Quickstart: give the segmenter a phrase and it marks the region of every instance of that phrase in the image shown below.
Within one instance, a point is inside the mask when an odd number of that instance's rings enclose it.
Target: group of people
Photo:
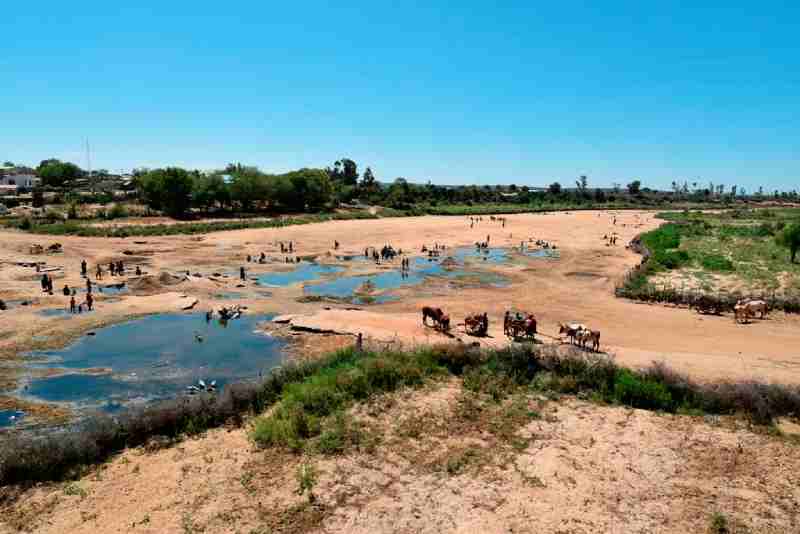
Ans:
[[[376,264],[380,264],[381,261],[393,260],[394,258],[403,254],[402,249],[395,249],[392,245],[388,244],[379,249],[372,247],[366,247],[364,250],[364,258],[372,258]],[[336,242],[337,246],[338,242]]]
[[[606,246],[616,245],[619,236],[614,233],[610,235],[607,234],[603,236],[604,241],[606,241]]]
[[[479,216],[475,217],[471,216],[469,217],[470,223],[470,228],[473,228],[476,223],[481,222],[482,222],[482,217]]]
[[[263,252],[261,252],[257,260],[254,260],[254,259],[249,253],[246,257],[246,261],[249,263],[254,262],[254,261],[260,264],[265,264],[267,261],[266,254]]]
[[[293,253],[294,250],[293,241],[288,241],[288,245],[283,242],[279,242],[281,253]]]
[[[125,273],[125,269],[122,260],[118,260],[117,262],[111,261],[109,263],[108,270],[111,275],[114,276],[118,275],[123,276]],[[104,273],[101,265],[98,262],[96,269],[96,279],[102,279]],[[86,270],[85,260],[83,260],[81,265],[82,269],[82,275],[86,277]],[[141,275],[141,270],[138,265],[136,271],[137,275]]]
[[[51,295],[53,294],[53,282],[52,278],[46,273],[44,273],[41,278],[41,285],[43,292],[47,293]]]
[[[502,227],[504,228],[505,226],[506,221],[506,217],[498,216],[490,216],[490,220],[493,221],[501,222]]]
[[[540,239],[536,239],[534,244],[538,247],[545,249],[554,249],[554,250],[558,248],[556,244],[554,243],[550,243],[549,241]],[[533,238],[529,238],[529,242],[534,242]]]

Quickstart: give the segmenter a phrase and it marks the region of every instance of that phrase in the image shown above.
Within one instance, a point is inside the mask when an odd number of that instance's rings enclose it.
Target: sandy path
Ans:
[[[422,244],[444,243],[451,247],[471,244],[490,235],[492,246],[512,246],[531,236],[558,243],[561,253],[560,261],[530,260],[489,267],[512,278],[513,284],[506,288],[449,289],[432,284],[403,291],[403,301],[370,307],[371,312],[388,315],[384,324],[372,316],[367,323],[347,325],[353,330],[361,326],[378,338],[396,337],[414,341],[432,338],[414,320],[422,303],[441,305],[456,322],[462,322],[464,314],[488,311],[494,332],[505,310],[510,307],[536,311],[543,333],[555,336],[558,321],[579,320],[602,331],[602,346],[624,364],[643,365],[658,359],[702,379],[733,378],[800,383],[800,318],[775,313],[767,320],[737,326],[730,317],[702,317],[689,310],[639,304],[615,298],[612,290],[625,271],[640,260],[638,256],[621,246],[638,233],[659,225],[650,212],[628,211],[616,213],[586,211],[532,215],[509,215],[505,229],[486,217],[472,229],[466,217],[426,217],[332,222],[292,227],[221,232],[207,235],[117,239],[35,236],[9,230],[0,231],[0,285],[0,298],[36,297],[40,302],[33,308],[1,312],[0,353],[8,356],[41,343],[31,338],[46,331],[54,344],[104,322],[121,320],[129,314],[174,310],[174,298],[147,297],[135,305],[130,296],[112,305],[99,304],[97,314],[90,318],[63,320],[41,317],[34,312],[46,306],[65,306],[65,299],[57,293],[63,283],[83,287],[79,272],[80,258],[87,258],[91,271],[98,260],[106,266],[109,259],[124,259],[131,268],[138,263],[148,272],[188,270],[206,275],[201,281],[162,290],[199,297],[198,310],[219,304],[213,295],[219,291],[236,291],[235,273],[247,254],[265,253],[282,258],[275,241],[293,241],[298,254],[326,254],[336,238],[343,244],[338,254],[362,254],[365,246],[387,244],[417,252]],[[243,298],[253,311],[312,314],[324,308],[322,303],[300,304],[295,299],[303,293],[300,287],[270,288],[270,298]],[[56,278],[56,296],[42,296],[34,269],[14,266],[6,262],[38,260],[63,268],[64,278]],[[31,256],[27,246],[34,241],[45,245],[57,241],[64,246],[64,254]],[[250,274],[287,268],[283,263],[261,266],[250,264]],[[602,236],[613,231],[620,233],[619,246],[605,247]],[[214,283],[206,277],[213,272],[228,272],[232,277]]]

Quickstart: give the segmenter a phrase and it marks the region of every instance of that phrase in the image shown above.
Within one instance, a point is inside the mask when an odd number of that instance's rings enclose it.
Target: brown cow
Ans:
[[[569,323],[567,324],[559,323],[559,335],[566,334],[569,339],[570,339],[570,343],[574,343],[577,333],[581,330],[589,330],[585,325],[578,323]]]
[[[586,348],[587,343],[591,341],[592,345],[591,350],[595,351],[599,351],[600,343],[600,332],[596,330],[592,330],[584,328],[577,331],[575,337],[581,347]]]

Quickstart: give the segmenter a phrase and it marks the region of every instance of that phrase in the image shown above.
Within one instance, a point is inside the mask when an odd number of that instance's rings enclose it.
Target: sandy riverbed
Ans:
[[[614,298],[613,287],[627,269],[638,262],[640,257],[623,247],[635,234],[659,225],[652,213],[633,211],[612,213],[589,211],[507,216],[506,228],[486,217],[472,229],[466,217],[428,217],[331,222],[293,227],[220,232],[201,236],[175,236],[115,239],[37,236],[9,230],[0,230],[0,299],[33,299],[36,305],[0,312],[0,354],[9,359],[32,347],[57,346],[95,327],[136,315],[181,309],[184,295],[199,299],[198,310],[229,303],[214,297],[222,292],[245,292],[240,301],[256,312],[304,314],[308,322],[325,306],[337,308],[335,304],[297,302],[303,291],[300,286],[269,288],[269,296],[254,293],[259,289],[249,280],[244,288],[237,288],[238,266],[247,264],[249,275],[288,269],[284,263],[246,264],[245,255],[264,252],[270,257],[283,259],[276,242],[293,240],[296,255],[319,255],[322,261],[336,262],[329,254],[335,239],[342,244],[337,254],[363,254],[364,247],[389,244],[418,254],[422,244],[470,245],[489,236],[491,246],[512,247],[531,237],[558,243],[560,261],[528,260],[482,267],[509,276],[512,285],[501,288],[428,284],[399,291],[402,300],[369,307],[362,326],[365,333],[413,342],[435,341],[438,336],[413,319],[423,303],[441,306],[459,323],[467,313],[489,312],[493,342],[500,342],[499,322],[505,310],[512,307],[536,312],[545,342],[556,334],[558,321],[579,320],[602,332],[602,346],[622,363],[635,366],[661,360],[700,379],[739,378],[796,383],[800,381],[800,318],[775,313],[767,320],[739,326],[729,317],[702,316],[685,309],[637,303]],[[173,286],[157,286],[123,295],[108,303],[100,296],[95,312],[66,320],[38,315],[44,307],[65,307],[68,301],[58,290],[64,285],[84,287],[79,268],[81,258],[87,259],[92,274],[97,261],[105,267],[110,259],[124,259],[130,273],[137,264],[149,273],[190,271],[203,274]],[[55,296],[42,295],[35,270],[14,263],[46,260],[48,267],[56,267]],[[30,255],[30,243],[46,245],[56,241],[63,245],[63,254]],[[617,247],[606,247],[602,237],[615,230],[620,236]],[[359,331],[358,316],[348,317],[348,331]],[[120,281],[105,274],[104,283]],[[323,319],[330,322],[335,314],[327,312]],[[213,273],[228,274],[214,280]]]

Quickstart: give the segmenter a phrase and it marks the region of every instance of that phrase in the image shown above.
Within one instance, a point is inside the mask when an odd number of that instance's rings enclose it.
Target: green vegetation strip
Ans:
[[[711,213],[685,211],[664,213],[657,215],[670,222],[652,231],[642,234],[633,244],[645,256],[642,264],[630,272],[616,292],[618,296],[646,301],[693,305],[700,299],[713,304],[720,310],[731,310],[739,298],[756,296],[767,300],[771,307],[789,312],[800,312],[800,266],[792,262],[792,256],[800,245],[800,223],[794,222],[800,219],[800,210],[791,208],[777,209],[735,210]],[[657,288],[649,281],[652,275],[677,269],[706,281],[702,291],[683,292],[671,287]],[[739,282],[750,289],[749,294],[721,292],[714,294],[712,274],[733,274]],[[789,283],[780,288],[781,281]]]
[[[19,432],[6,435],[0,441],[0,486],[77,478],[90,466],[101,462],[125,448],[172,441],[224,425],[242,425],[245,415],[269,412],[255,419],[251,432],[252,439],[261,446],[281,447],[296,451],[311,447],[323,453],[342,452],[354,443],[363,444],[362,436],[345,417],[345,410],[357,402],[403,387],[415,387],[446,376],[460,376],[467,390],[482,392],[498,400],[522,388],[584,395],[597,401],[676,413],[742,414],[758,424],[768,424],[777,417],[800,413],[800,389],[796,386],[766,385],[753,382],[698,384],[660,364],[638,372],[617,366],[611,359],[572,348],[561,352],[555,347],[534,345],[497,350],[483,351],[462,346],[451,345],[422,348],[414,351],[360,352],[345,349],[320,360],[277,367],[263,382],[228,385],[221,394],[181,398],[130,411],[117,418],[95,417],[73,428],[57,430],[42,435]]]

